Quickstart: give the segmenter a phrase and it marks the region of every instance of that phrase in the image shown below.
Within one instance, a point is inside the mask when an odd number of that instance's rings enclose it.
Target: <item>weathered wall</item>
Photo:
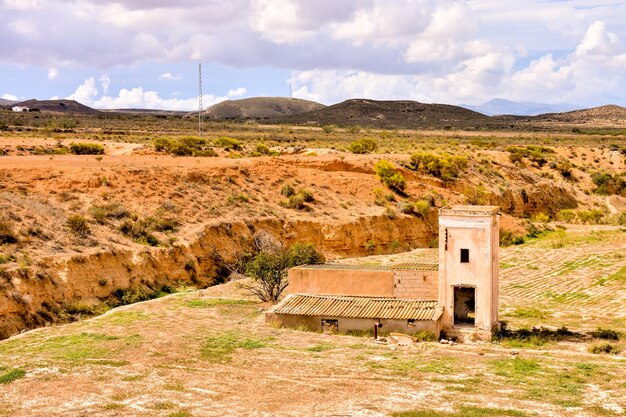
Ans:
[[[437,271],[397,270],[393,271],[394,287],[394,297],[407,299],[438,300],[438,295],[439,277]]]
[[[390,271],[339,270],[312,269],[300,268],[294,268],[289,271],[289,293],[296,293],[322,294],[335,295],[347,295],[393,297],[395,292],[394,289],[394,273]]]
[[[266,313],[266,321],[272,323],[291,328],[300,328],[312,331],[322,331],[321,319],[325,319],[338,320],[338,332],[359,331],[373,331],[376,319],[345,318],[313,316],[281,315],[271,313]],[[379,330],[379,334],[387,334],[391,332],[400,332],[408,334],[416,333],[422,331],[427,331],[432,333],[436,336],[440,335],[438,321],[415,321],[413,324],[409,325],[407,320],[381,320],[382,326]]]

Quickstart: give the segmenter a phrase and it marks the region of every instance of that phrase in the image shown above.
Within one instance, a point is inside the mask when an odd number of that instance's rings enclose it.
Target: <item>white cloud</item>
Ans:
[[[107,94],[111,83],[111,81],[110,77],[106,74],[105,74],[100,77],[100,81],[102,88],[104,96],[105,95]]]
[[[3,5],[5,9],[14,10],[20,10],[22,11],[34,9],[38,7],[38,0],[4,0]]]
[[[100,79],[103,89],[103,93],[101,96],[97,88],[95,77],[91,77],[85,80],[75,91],[72,95],[68,97],[88,106],[101,109],[112,109],[135,108],[189,111],[197,109],[198,103],[198,97],[184,99],[174,98],[162,98],[157,91],[146,90],[142,87],[136,87],[129,89],[121,89],[116,97],[107,94],[111,81],[108,75],[103,75]],[[228,97],[207,94],[203,96],[203,104],[207,107],[211,105],[228,99]]]
[[[227,94],[228,97],[238,97],[242,96],[247,93],[247,89],[243,87],[240,87],[236,89],[230,89]]]
[[[593,0],[504,2],[500,0],[192,0],[83,0],[72,2],[45,0],[0,0],[0,79],[3,64],[21,64],[46,68],[100,68],[103,73],[120,68],[139,68],[147,62],[162,67],[160,80],[177,80],[181,75],[167,71],[175,67],[171,64],[199,60],[229,67],[258,69],[264,75],[273,69],[294,71],[295,91],[327,102],[355,95],[383,98],[411,98],[453,102],[467,101],[475,103],[494,95],[508,98],[549,101],[559,98],[586,103],[612,99],[626,105],[626,52],[622,40],[626,38],[626,2],[617,0]],[[96,78],[93,88],[109,98],[108,84]],[[235,85],[245,85],[251,90],[258,89],[257,80],[227,81]],[[176,84],[179,91],[190,91],[192,77]],[[163,82],[159,95],[170,97]],[[86,91],[85,97],[94,99],[93,93]],[[309,78],[312,74],[319,74],[320,79]]]
[[[35,36],[39,34],[36,22],[28,19],[18,19],[9,23],[8,26],[11,30],[21,35],[30,36]]]
[[[136,87],[131,89],[124,89],[120,90],[117,97],[107,96],[103,96],[89,104],[95,108],[108,109],[133,108],[190,111],[197,109],[198,105],[198,98],[181,99],[173,98],[166,99],[160,97],[158,92],[154,91],[147,91],[140,87]],[[203,105],[208,106],[226,100],[228,97],[219,97],[209,94],[203,96]]]
[[[252,5],[253,11],[250,17],[250,24],[253,29],[261,33],[263,37],[277,44],[290,44],[299,42],[315,35],[315,31],[302,28],[300,24],[299,8],[297,2],[290,0],[254,0]]]
[[[13,101],[17,101],[18,99],[16,95],[6,93],[1,96],[0,97],[1,98],[7,100]]]
[[[167,72],[160,75],[159,74],[159,79],[164,80],[173,80],[173,81],[182,79],[180,74],[173,74],[169,72]]]
[[[80,86],[79,85],[72,95],[65,98],[72,99],[83,104],[87,105],[92,102],[98,95],[98,91],[96,87],[96,83],[94,77],[86,79]]]
[[[56,79],[59,74],[58,70],[56,68],[52,67],[48,70],[48,79],[51,80]]]

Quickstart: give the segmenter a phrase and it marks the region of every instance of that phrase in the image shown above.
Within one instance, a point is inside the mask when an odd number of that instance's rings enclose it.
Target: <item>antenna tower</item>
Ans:
[[[202,136],[202,120],[203,102],[202,75],[202,65],[203,64],[199,63],[199,101],[198,122],[198,136]]]

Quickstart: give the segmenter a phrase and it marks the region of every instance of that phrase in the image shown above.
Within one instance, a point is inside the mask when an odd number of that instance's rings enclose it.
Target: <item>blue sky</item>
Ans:
[[[518,101],[567,102],[584,106],[626,103],[626,2],[614,0],[528,1],[487,0],[201,0],[0,0],[0,97],[11,99],[73,98],[85,104],[100,108],[136,107],[193,110],[197,105],[197,64],[203,62],[204,104],[209,105],[222,100],[256,96],[287,96],[291,82],[294,96],[330,104],[354,97],[382,99],[410,99],[427,102],[480,104],[496,96]]]

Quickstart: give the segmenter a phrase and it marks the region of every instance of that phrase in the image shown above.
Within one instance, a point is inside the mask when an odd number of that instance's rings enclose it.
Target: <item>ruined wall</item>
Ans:
[[[408,299],[438,300],[439,275],[437,271],[397,270],[393,271],[394,287],[394,297]]]
[[[312,316],[289,315],[270,313],[266,313],[266,322],[273,323],[284,327],[293,328],[303,328],[312,331],[322,331],[321,319],[325,319],[338,320],[338,332],[359,331],[372,331],[376,320],[374,319],[347,318]],[[379,330],[379,334],[383,335],[392,332],[399,332],[407,334],[417,333],[421,331],[427,331],[438,337],[440,330],[439,322],[437,320],[417,321],[409,324],[407,320],[380,320],[382,326]]]
[[[288,289],[290,293],[326,294],[327,295],[348,295],[369,296],[394,297],[394,275],[392,271],[343,270],[294,268],[289,271],[289,285]]]

